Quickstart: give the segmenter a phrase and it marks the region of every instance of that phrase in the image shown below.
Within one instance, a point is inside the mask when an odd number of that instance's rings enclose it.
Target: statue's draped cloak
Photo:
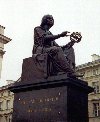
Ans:
[[[72,48],[70,43],[66,45],[65,49],[62,45],[62,47],[58,45],[55,41],[56,40],[45,40],[45,36],[50,35],[54,35],[49,31],[45,31],[45,29],[40,26],[34,28],[34,39],[33,54],[34,62],[35,60],[38,69],[42,70],[44,67],[43,63],[47,63],[46,66],[47,64],[48,71],[47,71],[50,76],[51,73],[51,75],[56,73],[58,72],[65,71],[66,73],[66,69],[69,70],[71,68],[76,67],[74,66],[75,64],[75,59],[74,52],[73,48]],[[47,61],[44,60],[46,59]]]

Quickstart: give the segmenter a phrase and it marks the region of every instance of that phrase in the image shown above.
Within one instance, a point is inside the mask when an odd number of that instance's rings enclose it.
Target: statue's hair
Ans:
[[[48,14],[49,15],[44,15],[41,21],[41,26],[42,26],[46,25],[47,21],[47,18],[52,18],[53,20],[53,16]]]

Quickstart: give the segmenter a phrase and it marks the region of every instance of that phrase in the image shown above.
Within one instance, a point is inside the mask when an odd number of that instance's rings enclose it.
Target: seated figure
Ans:
[[[79,39],[78,36],[75,36],[75,38],[73,38],[75,34],[76,33],[72,33],[70,36],[70,38],[71,42],[63,46],[59,46],[55,41],[57,39],[62,37],[69,36],[69,32],[68,31],[62,32],[63,33],[57,35],[53,35],[49,30],[54,24],[54,20],[52,16],[53,15],[46,15],[42,17],[41,25],[39,26],[34,28],[34,44],[32,54],[33,54],[33,58],[38,69],[43,70],[43,68],[46,72],[46,76],[48,77],[49,76],[56,75],[62,72],[62,73],[66,73],[67,75],[72,77],[75,76],[75,59],[74,50],[72,46],[73,46],[77,39],[79,40],[77,41],[78,43],[81,39],[81,35],[79,35]]]

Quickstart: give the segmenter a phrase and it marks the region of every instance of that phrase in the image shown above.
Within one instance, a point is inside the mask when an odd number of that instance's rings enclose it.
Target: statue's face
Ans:
[[[51,28],[54,24],[54,20],[52,16],[53,15],[45,15],[42,19],[42,23],[41,24],[42,26],[47,25]]]
[[[54,25],[54,20],[52,16],[48,16],[46,20],[48,20],[46,22],[48,23],[45,23],[51,27]]]

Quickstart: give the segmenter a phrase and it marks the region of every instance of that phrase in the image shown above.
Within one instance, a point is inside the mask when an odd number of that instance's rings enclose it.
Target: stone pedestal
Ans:
[[[72,79],[67,77],[66,75],[67,74],[63,75],[52,77],[47,78],[49,79],[40,80],[39,79],[37,83],[29,83],[25,84],[21,82],[17,82],[14,86],[10,87],[10,90],[15,93],[14,96],[14,105],[13,118],[12,122],[88,122],[88,93],[92,92],[93,88],[89,87],[87,83],[78,79]]]

